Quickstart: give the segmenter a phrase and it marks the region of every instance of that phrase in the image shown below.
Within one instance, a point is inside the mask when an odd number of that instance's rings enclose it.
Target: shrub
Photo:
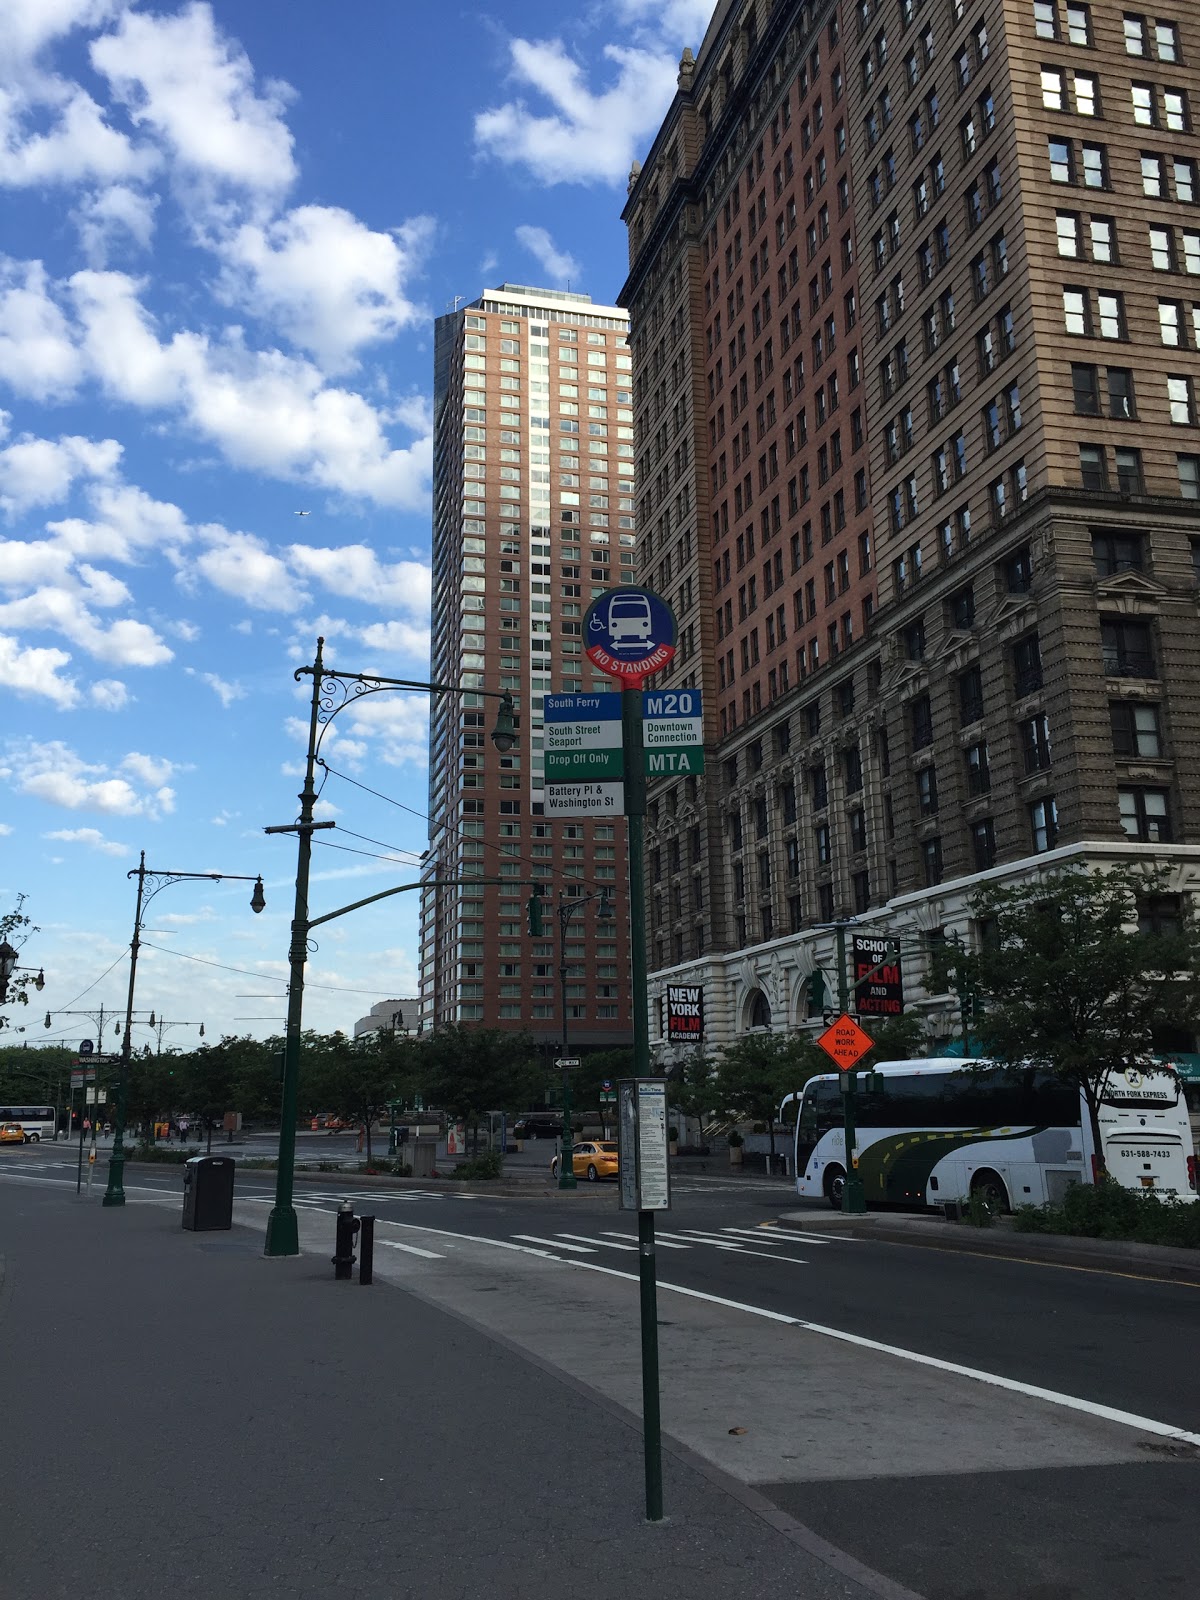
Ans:
[[[732,1128],[728,1135],[728,1145],[732,1148],[739,1148],[743,1146],[744,1140],[738,1129]]]
[[[140,1162],[176,1164],[182,1164],[187,1158],[200,1154],[199,1148],[184,1148],[144,1144],[138,1144],[131,1153],[130,1159]]]
[[[489,1152],[457,1164],[450,1177],[469,1181],[498,1179],[502,1176],[503,1159],[498,1152]]]
[[[398,1160],[376,1157],[369,1163],[358,1163],[356,1170],[368,1175],[395,1175],[405,1177],[411,1176],[412,1170],[411,1165]]]
[[[1128,1241],[1200,1249],[1200,1202],[1180,1201],[1149,1190],[1130,1190],[1109,1179],[1097,1185],[1071,1184],[1060,1203],[1042,1207],[1022,1206],[1014,1213],[1014,1227],[1019,1231]]]

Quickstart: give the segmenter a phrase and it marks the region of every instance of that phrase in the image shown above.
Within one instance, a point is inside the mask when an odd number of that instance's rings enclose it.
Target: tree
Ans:
[[[858,1071],[866,1070],[882,1061],[905,1059],[923,1054],[927,1046],[925,1028],[920,1018],[910,1013],[896,1017],[877,1019],[859,1018],[860,1023],[873,1040],[873,1046],[856,1066]]]
[[[774,1127],[780,1102],[786,1094],[799,1090],[810,1077],[828,1068],[829,1063],[808,1037],[802,1034],[752,1033],[723,1049],[716,1067],[716,1100],[719,1106],[745,1119],[765,1122],[769,1131],[771,1157],[775,1154]]]
[[[979,951],[956,951],[951,962],[958,982],[980,997],[984,1011],[974,1024],[988,1058],[1005,1064],[1038,1067],[1079,1088],[1087,1107],[1098,1164],[1104,1165],[1097,1110],[1111,1073],[1154,1062],[1156,1032],[1195,1024],[1200,1007],[1200,930],[1190,909],[1184,911],[1176,928],[1156,932],[1139,931],[1139,909],[1164,891],[1164,873],[1154,868],[1124,866],[1101,872],[1072,866],[1015,887],[988,887],[975,897],[972,910],[989,932]]]
[[[537,1046],[527,1033],[450,1024],[419,1042],[419,1076],[426,1103],[439,1106],[454,1120],[476,1130],[481,1116],[491,1110],[515,1108],[518,1102],[527,1098],[543,1069],[537,1065]]]
[[[313,1076],[327,1108],[346,1121],[360,1124],[364,1128],[366,1162],[369,1167],[373,1161],[372,1126],[397,1094],[397,1057],[387,1041],[374,1034],[354,1041],[339,1032],[319,1040],[319,1048],[313,1052],[317,1065]]]
[[[705,1119],[710,1116],[718,1098],[718,1092],[713,1058],[705,1053],[703,1045],[698,1045],[688,1051],[671,1075],[669,1086],[670,1103],[683,1115],[694,1118],[699,1126],[699,1142],[702,1149],[706,1146]]]

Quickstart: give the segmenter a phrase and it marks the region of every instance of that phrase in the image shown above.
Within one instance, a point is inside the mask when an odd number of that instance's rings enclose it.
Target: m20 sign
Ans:
[[[703,986],[682,986],[668,985],[666,991],[667,1042],[699,1042],[703,1036]]]

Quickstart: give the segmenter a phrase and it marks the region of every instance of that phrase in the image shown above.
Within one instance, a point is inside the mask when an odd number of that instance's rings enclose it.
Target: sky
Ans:
[[[306,686],[293,680],[323,634],[330,666],[424,680],[428,670],[433,318],[502,281],[567,288],[613,303],[628,263],[621,212],[631,160],[643,155],[672,97],[682,47],[699,47],[711,0],[492,0],[486,11],[381,0],[191,0],[4,0],[0,7],[0,771],[0,913],[22,896],[34,924],[20,961],[45,968],[45,991],[11,1013],[0,1043],[76,1042],[97,1036],[99,1008],[123,1013],[140,850],[151,870],[264,876],[267,910],[253,915],[248,882],[175,881],[147,905],[136,998],[139,1019],[155,1012],[164,1049],[240,1032],[265,1037],[283,1024],[296,838],[261,831],[295,819],[307,723]],[[426,699],[397,692],[344,712],[329,729],[320,815],[338,826],[314,837],[312,916],[414,878],[426,837]],[[419,897],[412,893],[326,925],[306,969],[305,1024],[348,1031],[376,1000],[417,993]],[[161,1042],[140,1019],[133,1044]]]

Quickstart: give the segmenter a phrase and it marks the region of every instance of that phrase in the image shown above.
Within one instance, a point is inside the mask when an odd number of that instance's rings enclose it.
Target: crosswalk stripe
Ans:
[[[395,1241],[382,1239],[377,1242],[385,1247],[389,1248],[427,1259],[446,1259],[442,1254]]]
[[[571,1233],[562,1233],[555,1236],[560,1239],[568,1239],[591,1245],[597,1245],[607,1248],[616,1248],[637,1251],[638,1247],[635,1243],[628,1242],[618,1243],[617,1239],[623,1237],[615,1235],[610,1238],[598,1238],[594,1236],[582,1236]]]
[[[595,1248],[565,1243],[561,1239],[521,1234],[512,1237],[530,1243],[568,1251],[579,1254],[596,1253]]]
[[[774,1233],[767,1229],[749,1229],[733,1227],[724,1227],[721,1232],[755,1239],[761,1243],[789,1246],[795,1242],[794,1238],[790,1235],[786,1236]],[[831,1241],[820,1238],[819,1243],[824,1244]],[[812,1236],[805,1234],[805,1242]]]
[[[743,1247],[740,1241],[730,1239],[718,1234],[712,1234],[698,1230],[684,1230],[679,1233],[673,1233],[668,1237],[681,1239],[695,1243],[701,1242],[732,1250],[739,1250]]]

